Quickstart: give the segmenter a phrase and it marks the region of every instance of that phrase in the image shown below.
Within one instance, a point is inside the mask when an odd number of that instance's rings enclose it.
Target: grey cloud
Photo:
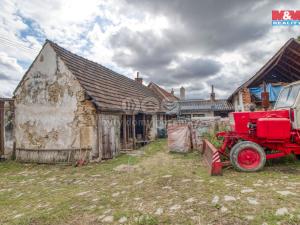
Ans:
[[[257,51],[253,49],[254,50],[250,50],[246,55],[245,53],[245,58],[246,56],[247,60],[252,61],[264,61],[268,60],[268,56],[269,57],[271,53],[270,52],[263,49],[259,51]]]
[[[12,78],[2,73],[0,73],[0,80],[8,80],[6,81],[14,80]]]
[[[197,58],[199,59],[186,59],[183,63],[179,65],[179,70],[182,70],[178,72],[177,72],[174,77],[178,78],[191,79],[201,79],[210,76],[214,75],[219,72],[222,66],[219,62],[215,61],[216,60]]]
[[[163,68],[155,67],[155,69],[147,70],[150,75],[148,81],[153,81],[159,84],[170,87],[174,86],[179,86],[185,82],[189,82],[198,83],[204,79],[214,75],[218,73],[222,69],[222,64],[214,60],[208,59],[197,58],[197,59],[186,58],[185,60],[178,60],[177,62],[178,66],[175,68],[169,69],[171,68]]]
[[[263,1],[251,0],[247,1],[233,0],[220,1],[214,0],[207,1],[201,0],[167,0],[163,1],[159,0],[128,0],[128,4],[132,7],[138,8],[142,12],[147,12],[154,15],[161,15],[166,16],[170,24],[168,28],[161,31],[160,36],[149,30],[142,32],[135,32],[125,27],[111,37],[110,42],[111,46],[114,51],[114,55],[113,59],[119,66],[132,69],[137,70],[149,77],[146,81],[153,81],[168,88],[177,87],[185,83],[191,84],[191,93],[202,95],[206,93],[196,88],[199,83],[204,82],[209,85],[214,83],[217,89],[228,92],[232,91],[242,79],[233,77],[238,76],[239,70],[231,77],[233,81],[229,81],[228,75],[226,79],[216,75],[222,72],[223,64],[211,59],[225,52],[230,52],[238,49],[245,44],[253,42],[264,37],[271,29],[270,22],[270,15],[274,5],[273,1],[269,0]],[[254,53],[252,48],[251,53],[245,52],[243,53],[246,59],[259,59],[261,50],[257,49]],[[172,62],[178,63],[178,67],[174,70],[169,67]],[[181,56],[185,54],[194,56],[184,59]],[[262,52],[263,55],[269,54]]]
[[[168,65],[173,59],[176,59],[176,50],[170,41],[164,38],[160,38],[154,35],[151,31],[141,32],[135,32],[130,30],[126,28],[122,28],[119,32],[112,36],[110,41],[113,48],[115,49],[113,60],[124,66],[133,67],[137,68],[141,70],[146,69],[164,66]],[[126,53],[123,48],[130,49],[131,54]]]
[[[267,33],[271,26],[265,26],[270,23],[270,13],[274,6],[274,2],[270,0],[264,1],[263,5],[261,1],[253,0],[246,1],[234,0],[219,1],[217,0],[167,0],[163,1],[159,0],[130,0],[128,3],[155,14],[167,15],[172,24],[171,28],[164,33],[174,43],[174,47],[199,52],[211,52],[234,49],[241,44],[261,37]]]

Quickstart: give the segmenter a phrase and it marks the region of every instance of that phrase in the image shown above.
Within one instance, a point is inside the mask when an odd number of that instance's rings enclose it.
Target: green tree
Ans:
[[[298,35],[297,40],[300,41],[300,36],[299,37]]]

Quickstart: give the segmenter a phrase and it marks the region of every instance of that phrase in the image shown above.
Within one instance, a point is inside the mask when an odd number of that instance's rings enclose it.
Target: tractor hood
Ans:
[[[248,133],[249,129],[248,127],[250,123],[252,124],[256,124],[257,120],[260,118],[290,118],[290,111],[288,110],[271,110],[270,111],[266,111],[246,112],[236,112],[232,113],[234,123],[231,124],[232,128],[232,130],[236,132],[241,134],[244,133]]]

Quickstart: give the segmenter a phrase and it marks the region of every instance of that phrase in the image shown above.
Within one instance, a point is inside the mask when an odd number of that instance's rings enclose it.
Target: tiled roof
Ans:
[[[148,86],[148,88],[155,92],[161,99],[161,100],[172,101],[177,101],[180,99],[176,97],[176,96],[162,88],[160,86],[153,82],[150,82]]]
[[[99,64],[86,59],[71,52],[48,40],[47,40],[64,63],[65,63],[67,67],[78,80],[87,93],[92,99],[94,103],[98,106],[100,110],[124,111],[124,104],[127,100],[137,105],[142,103],[142,107],[136,107],[142,112],[147,112],[156,109],[159,105],[159,101],[158,96],[145,86],[125,76],[119,74]]]
[[[233,111],[234,109],[232,104],[226,100],[222,99],[218,99],[214,101],[208,100],[184,100],[178,101],[177,107],[175,109],[175,107],[170,111],[167,113],[170,114],[193,113],[207,111]]]

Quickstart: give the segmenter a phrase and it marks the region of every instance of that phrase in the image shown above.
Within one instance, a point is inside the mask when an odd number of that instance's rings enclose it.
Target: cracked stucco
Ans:
[[[94,105],[89,101],[85,99],[85,93],[79,83],[56,54],[49,44],[46,44],[38,58],[31,67],[22,83],[18,88],[15,94],[16,99],[15,104],[15,127],[16,148],[33,149],[62,149],[85,148],[96,148],[96,111]]]

